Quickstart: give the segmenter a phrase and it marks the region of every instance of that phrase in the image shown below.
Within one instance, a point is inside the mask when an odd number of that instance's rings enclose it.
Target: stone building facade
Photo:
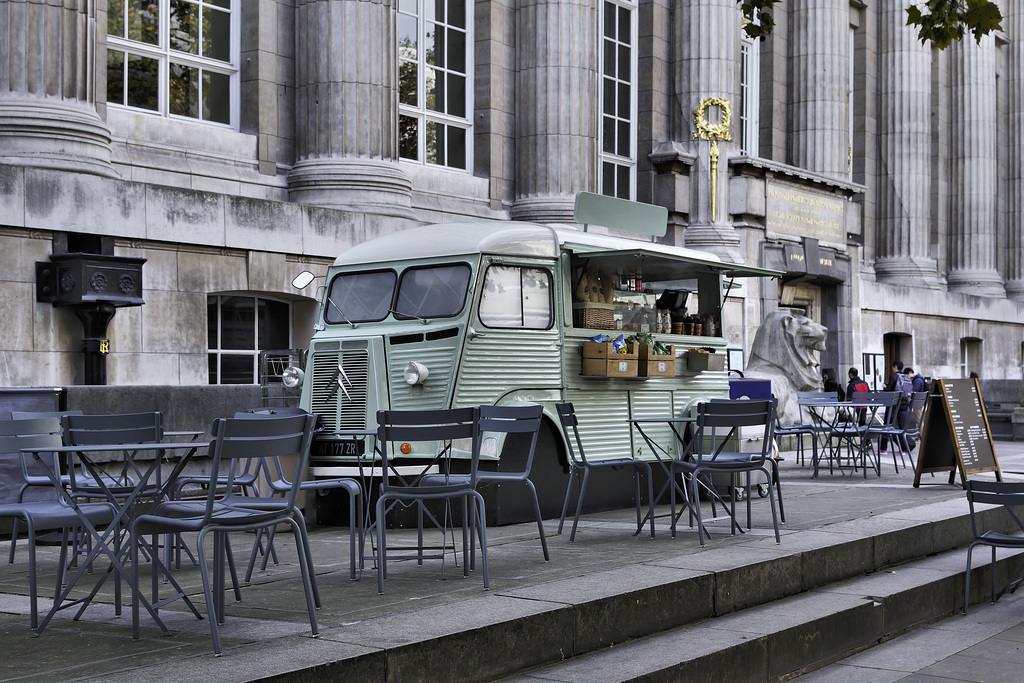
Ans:
[[[958,377],[972,369],[1020,394],[1024,336],[1024,5],[1006,0],[1002,33],[939,51],[921,43],[905,22],[906,0],[793,0],[776,7],[776,29],[765,42],[746,41],[736,0],[477,0],[64,0],[2,0],[0,14],[0,305],[7,332],[0,340],[0,386],[83,384],[82,322],[73,308],[38,300],[36,264],[66,250],[144,258],[144,305],[117,309],[109,325],[108,384],[247,383],[258,348],[304,347],[309,338],[315,291],[294,292],[288,282],[302,268],[323,272],[339,251],[374,236],[424,223],[478,218],[570,222],[576,192],[597,192],[663,205],[669,210],[668,242],[715,252],[725,259],[786,271],[783,281],[761,280],[729,295],[726,335],[737,367],[764,313],[781,305],[801,308],[831,331],[821,366],[882,372],[895,356],[934,377]]]

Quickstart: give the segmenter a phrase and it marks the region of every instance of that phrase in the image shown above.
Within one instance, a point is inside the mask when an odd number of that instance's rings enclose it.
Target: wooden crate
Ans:
[[[666,355],[655,354],[653,345],[640,345],[638,349],[638,377],[675,377],[675,346],[669,346],[670,353]]]
[[[687,352],[687,367],[690,372],[713,371],[724,371],[725,367],[725,354],[705,353],[697,352],[692,350]]]
[[[573,304],[573,325],[577,328],[585,328],[611,330],[615,329],[614,316],[615,304],[584,302]]]
[[[616,377],[634,377],[638,376],[637,348],[635,344],[627,344],[627,353],[615,353],[611,342],[584,342],[582,346],[582,376]]]
[[[623,355],[614,355],[607,358],[583,358],[581,375],[585,376],[608,377],[638,377],[638,361],[634,358],[628,359]]]

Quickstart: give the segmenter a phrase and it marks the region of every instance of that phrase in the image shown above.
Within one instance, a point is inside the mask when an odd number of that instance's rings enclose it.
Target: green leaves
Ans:
[[[995,3],[990,0],[928,0],[924,4],[925,12],[915,4],[907,9],[907,26],[917,26],[921,43],[929,41],[940,49],[945,49],[954,41],[962,39],[968,30],[973,34],[976,42],[980,42],[981,38],[994,30],[1001,30],[1002,15]]]
[[[907,9],[907,26],[917,26],[921,42],[930,42],[940,49],[945,49],[954,41],[961,40],[968,31],[973,35],[976,41],[995,30],[1001,30],[1002,16],[994,0],[925,0],[916,4],[911,4]],[[774,29],[773,7],[782,0],[737,0],[742,12],[744,23],[743,29],[750,37],[764,40]]]
[[[774,19],[771,13],[773,6],[782,0],[739,0],[744,20],[743,29],[750,37],[764,41],[774,28]]]

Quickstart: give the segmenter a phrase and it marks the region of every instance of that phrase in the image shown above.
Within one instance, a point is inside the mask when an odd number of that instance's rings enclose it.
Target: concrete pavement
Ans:
[[[448,552],[443,578],[440,561],[390,562],[385,595],[377,595],[375,573],[370,561],[358,582],[348,579],[347,529],[319,526],[311,536],[323,606],[318,612],[320,637],[311,639],[291,540],[285,534],[277,537],[281,564],[256,573],[237,604],[229,597],[222,658],[213,657],[207,622],[196,620],[178,601],[160,611],[174,635],[164,638],[144,614],[142,640],[131,641],[129,610],[115,617],[110,582],[77,623],[62,611],[37,639],[28,630],[27,559],[22,549],[14,566],[0,564],[0,679],[60,682],[64,680],[146,681],[186,675],[209,681],[278,680],[496,680],[507,676],[527,680],[686,680],[674,674],[689,669],[645,655],[604,666],[597,658],[643,646],[660,656],[676,656],[677,645],[659,647],[656,637],[692,647],[695,634],[709,627],[732,633],[737,649],[725,649],[720,658],[736,657],[756,643],[758,655],[742,661],[766,662],[730,676],[737,681],[788,678],[867,647],[857,630],[870,642],[898,643],[898,634],[928,622],[904,638],[947,637],[947,641],[910,647],[952,655],[947,632],[960,630],[958,620],[984,636],[969,645],[998,649],[1016,636],[1006,615],[1015,609],[1016,596],[1009,596],[993,607],[973,607],[968,623],[956,615],[965,555],[960,549],[970,538],[963,492],[937,476],[915,490],[912,473],[885,463],[882,478],[824,474],[817,480],[788,453],[781,474],[787,517],[781,545],[774,542],[767,500],[754,499],[754,527],[748,534],[732,536],[723,520],[711,524],[716,534],[702,549],[693,530],[683,528],[674,540],[662,524],[654,540],[646,533],[633,537],[632,509],[596,514],[583,519],[575,544],[553,534],[558,520],[546,522],[552,561],[544,563],[534,524],[489,528],[491,590],[483,591],[479,569],[463,579],[460,559]],[[1024,444],[999,441],[995,447],[1006,478],[1024,478]],[[204,612],[198,568],[187,564],[174,574]],[[854,657],[806,676],[850,676],[872,673]],[[980,556],[972,584],[978,597],[988,590]],[[43,547],[39,566],[53,570],[56,550]],[[863,628],[836,629],[834,623],[864,617]],[[906,677],[937,663],[916,659],[913,671],[892,671]],[[409,545],[416,534],[400,530],[389,537]],[[249,548],[235,540],[239,563]],[[808,637],[828,645],[808,649]],[[52,585],[52,573],[41,579],[40,586]],[[884,607],[864,613],[865,603]],[[6,557],[8,545],[0,542],[0,557]],[[708,658],[699,665],[711,674]]]

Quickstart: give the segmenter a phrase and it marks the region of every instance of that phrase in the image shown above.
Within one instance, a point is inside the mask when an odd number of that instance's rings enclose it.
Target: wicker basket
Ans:
[[[573,304],[573,325],[577,328],[585,328],[610,330],[614,329],[614,304],[583,302]]]

